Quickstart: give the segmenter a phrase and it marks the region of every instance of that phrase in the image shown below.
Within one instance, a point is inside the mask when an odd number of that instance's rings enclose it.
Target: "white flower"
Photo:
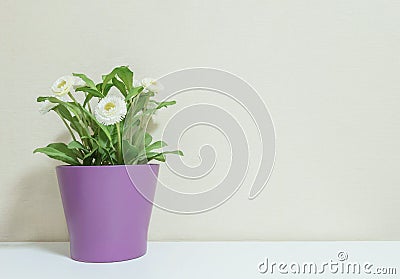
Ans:
[[[142,86],[141,81],[136,79],[134,79],[133,84],[134,87],[137,87]]]
[[[117,123],[121,121],[125,117],[127,110],[126,104],[124,99],[116,95],[109,95],[99,101],[95,110],[95,116],[97,120],[101,123],[105,125],[112,125]]]
[[[158,82],[160,81],[150,78],[143,78],[141,82],[142,85],[145,89],[155,93],[157,93],[163,89],[163,86]]]
[[[41,114],[45,114],[47,113],[55,107],[59,105],[58,104],[49,102],[48,100],[43,101],[45,102],[41,102],[40,106],[39,111]]]
[[[74,78],[71,76],[64,76],[55,81],[51,88],[53,92],[57,97],[61,97],[64,96],[70,92],[73,87],[74,83]]]

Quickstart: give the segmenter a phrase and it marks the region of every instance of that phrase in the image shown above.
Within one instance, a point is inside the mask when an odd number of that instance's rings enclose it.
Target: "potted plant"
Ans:
[[[35,149],[34,153],[39,152],[68,164],[56,167],[57,176],[70,238],[70,252],[73,259],[86,262],[108,262],[121,261],[140,257],[146,253],[148,228],[159,168],[159,164],[148,164],[153,160],[164,161],[167,153],[183,155],[181,151],[157,151],[166,146],[164,141],[152,141],[152,137],[147,130],[147,125],[154,113],[159,109],[175,104],[175,101],[157,102],[153,98],[161,87],[157,81],[147,78],[139,82],[135,80],[133,72],[126,66],[121,66],[112,70],[109,74],[102,76],[102,82],[96,83],[84,74],[75,74],[58,79],[51,88],[52,96],[40,97],[36,100],[41,103],[41,113],[53,111],[61,118],[72,138],[70,143],[52,143],[44,147]]]

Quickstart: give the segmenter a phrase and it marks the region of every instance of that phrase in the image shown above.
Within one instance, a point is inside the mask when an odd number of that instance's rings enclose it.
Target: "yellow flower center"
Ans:
[[[66,81],[64,80],[60,82],[57,86],[59,88],[61,88],[66,85]]]
[[[110,102],[109,102],[105,104],[104,108],[106,111],[110,111],[112,109],[116,107],[114,103]]]

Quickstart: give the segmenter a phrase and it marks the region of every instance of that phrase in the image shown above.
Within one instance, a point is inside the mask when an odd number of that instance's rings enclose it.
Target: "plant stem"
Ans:
[[[75,104],[78,104],[77,100],[75,99],[71,93],[72,92],[68,92],[68,95],[72,100]]]
[[[120,123],[118,123],[120,122],[116,123],[117,132],[118,140],[117,156],[117,160],[119,164],[120,164],[124,163],[122,161],[122,150],[121,137],[122,137],[120,129]]]
[[[88,110],[91,114],[92,113],[91,104],[90,106],[90,102],[91,101],[87,102]],[[88,94],[86,92],[85,96],[87,97]]]
[[[76,141],[77,141],[77,140],[74,134],[73,133],[73,132],[68,124],[58,111],[55,112],[59,115],[59,116],[67,128],[71,135],[73,140]]]
[[[71,93],[70,91],[68,94],[68,95],[72,100],[80,109],[82,113],[83,116],[84,116],[84,114],[83,107],[79,104],[75,98]],[[87,123],[85,117],[83,117],[82,118],[83,122],[87,125]]]
[[[81,110],[82,116],[82,117],[74,111],[74,113],[81,125],[85,130],[88,137],[90,138],[90,133],[88,129],[88,124],[85,119],[85,114],[84,109],[77,101],[71,93],[72,92],[68,92],[68,95],[79,109]],[[90,140],[86,140],[86,145],[92,147],[91,141]]]

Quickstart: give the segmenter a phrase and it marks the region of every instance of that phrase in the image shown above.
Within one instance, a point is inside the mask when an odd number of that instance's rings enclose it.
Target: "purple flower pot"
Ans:
[[[57,166],[57,175],[69,233],[71,258],[78,261],[89,262],[111,262],[127,260],[139,257],[145,254],[147,249],[147,236],[153,201],[157,180],[159,165],[149,164],[147,165],[89,166]],[[139,189],[147,193],[140,193],[135,186]]]

